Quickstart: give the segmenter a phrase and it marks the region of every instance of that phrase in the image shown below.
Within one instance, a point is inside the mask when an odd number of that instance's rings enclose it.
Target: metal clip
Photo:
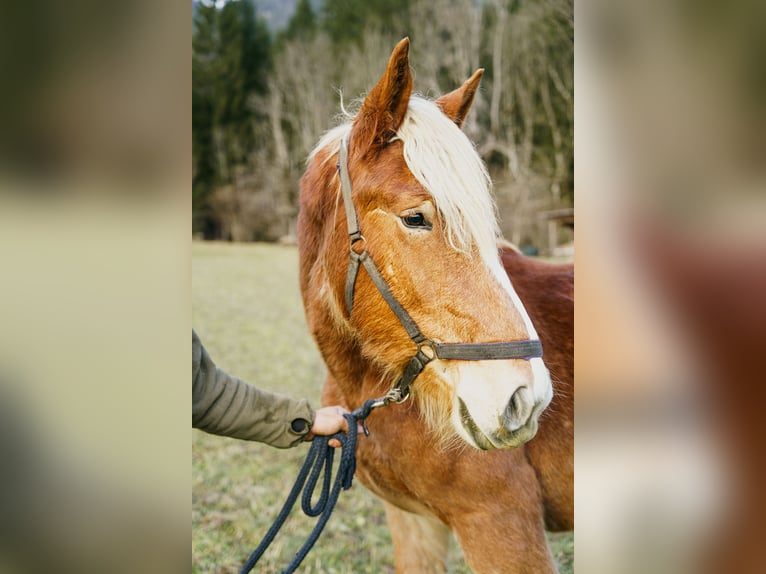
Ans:
[[[385,396],[381,397],[379,397],[376,399],[371,403],[370,408],[372,410],[382,407],[386,406],[389,402],[387,399],[388,395]]]
[[[386,406],[392,403],[396,404],[400,404],[407,400],[410,396],[409,392],[403,395],[402,391],[399,387],[394,387],[387,392],[384,396],[374,399],[370,406],[370,410],[374,410],[378,408]]]
[[[390,389],[383,399],[385,402],[385,404],[393,403],[397,404],[401,404],[406,401],[410,397],[410,393],[403,394],[401,389],[399,387],[395,387]]]

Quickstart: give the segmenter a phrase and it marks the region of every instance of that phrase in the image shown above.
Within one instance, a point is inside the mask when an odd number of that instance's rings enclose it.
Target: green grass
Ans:
[[[258,244],[194,243],[192,254],[192,323],[216,363],[226,371],[264,388],[298,398],[306,398],[317,407],[325,368],[306,326],[297,280],[297,252],[294,247]],[[280,450],[259,444],[214,436],[192,430],[192,571],[196,573],[235,573],[271,525],[293,483],[308,447]],[[382,504],[356,480],[352,489],[342,493],[337,507],[321,537],[299,571],[303,573],[345,574],[393,572],[393,552]],[[296,509],[256,570],[265,573],[280,572],[311,531],[314,522]],[[567,534],[551,536],[551,547],[563,574],[572,573],[573,537]],[[456,544],[451,545],[449,573],[470,573]]]

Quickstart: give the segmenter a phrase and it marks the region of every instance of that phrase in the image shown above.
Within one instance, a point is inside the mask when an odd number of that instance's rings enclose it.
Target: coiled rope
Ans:
[[[331,436],[315,436],[299,474],[280,512],[267,533],[240,570],[240,574],[246,574],[250,572],[272,542],[285,522],[299,496],[303,491],[301,507],[306,515],[319,518],[309,537],[282,573],[289,574],[296,570],[318,539],[335,507],[341,490],[348,490],[351,486],[356,467],[357,423],[366,419],[374,408],[382,405],[380,399],[369,399],[361,407],[350,413],[344,415],[348,423],[348,433],[341,432]],[[333,460],[335,449],[328,444],[331,439],[337,439],[341,444],[341,455],[339,467],[331,490]],[[313,507],[311,501],[324,467],[320,498]]]

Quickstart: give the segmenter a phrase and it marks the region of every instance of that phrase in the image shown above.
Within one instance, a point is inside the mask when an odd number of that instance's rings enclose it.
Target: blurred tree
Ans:
[[[202,233],[207,237],[211,237],[215,234],[214,223],[208,203],[208,198],[215,184],[217,176],[213,138],[213,69],[216,58],[215,40],[216,32],[216,7],[198,3],[194,14],[192,42],[192,156],[193,164],[192,183],[192,195],[193,231]]]
[[[524,236],[540,236],[536,214],[543,210],[571,205],[573,200],[573,5],[571,0],[495,0],[484,5],[483,16],[482,61],[486,62],[485,85],[489,98],[487,114],[480,119],[483,125],[479,148],[493,175],[501,220],[501,227],[512,241],[519,243]]]
[[[255,145],[252,121],[256,115],[250,101],[251,95],[265,92],[269,61],[269,36],[265,26],[255,22],[255,9],[251,0],[241,0],[236,2],[227,2],[219,12],[218,21],[218,57],[216,63],[214,113],[219,159],[219,172],[224,180],[231,181],[233,167],[245,163],[249,153],[253,151]]]
[[[351,43],[361,46],[370,26],[377,27],[385,34],[394,33],[401,37],[406,35],[409,28],[409,6],[416,0],[324,0],[322,14],[323,27],[336,46]]]
[[[299,0],[294,13],[290,19],[284,34],[284,38],[288,40],[294,40],[298,38],[309,39],[316,33],[318,23],[317,16],[312,8],[310,0]]]
[[[210,221],[210,198],[216,187],[231,184],[234,180],[239,167],[248,164],[250,156],[257,147],[255,126],[264,120],[252,101],[254,97],[266,93],[271,60],[270,35],[263,22],[257,20],[252,0],[227,1],[219,10],[214,3],[198,5],[193,25],[192,49],[193,135],[193,206],[196,229],[208,236],[216,233],[216,224]]]

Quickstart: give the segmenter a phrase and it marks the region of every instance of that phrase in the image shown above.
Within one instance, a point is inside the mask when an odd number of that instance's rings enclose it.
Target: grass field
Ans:
[[[298,286],[297,271],[297,252],[294,247],[258,244],[194,243],[192,255],[192,323],[216,363],[228,372],[264,388],[298,398],[305,397],[317,407],[325,368],[306,327]],[[289,491],[308,447],[280,450],[258,444],[213,436],[192,430],[192,571],[196,573],[235,573],[273,521]],[[342,493],[336,509],[323,534],[299,571],[306,573],[347,574],[393,572],[392,547],[381,502],[356,481],[352,489]],[[314,522],[296,508],[279,536],[257,567],[257,572],[280,572],[311,531]],[[551,536],[552,549],[563,574],[573,572],[573,535],[566,534]],[[451,545],[449,573],[469,573],[457,544]]]

